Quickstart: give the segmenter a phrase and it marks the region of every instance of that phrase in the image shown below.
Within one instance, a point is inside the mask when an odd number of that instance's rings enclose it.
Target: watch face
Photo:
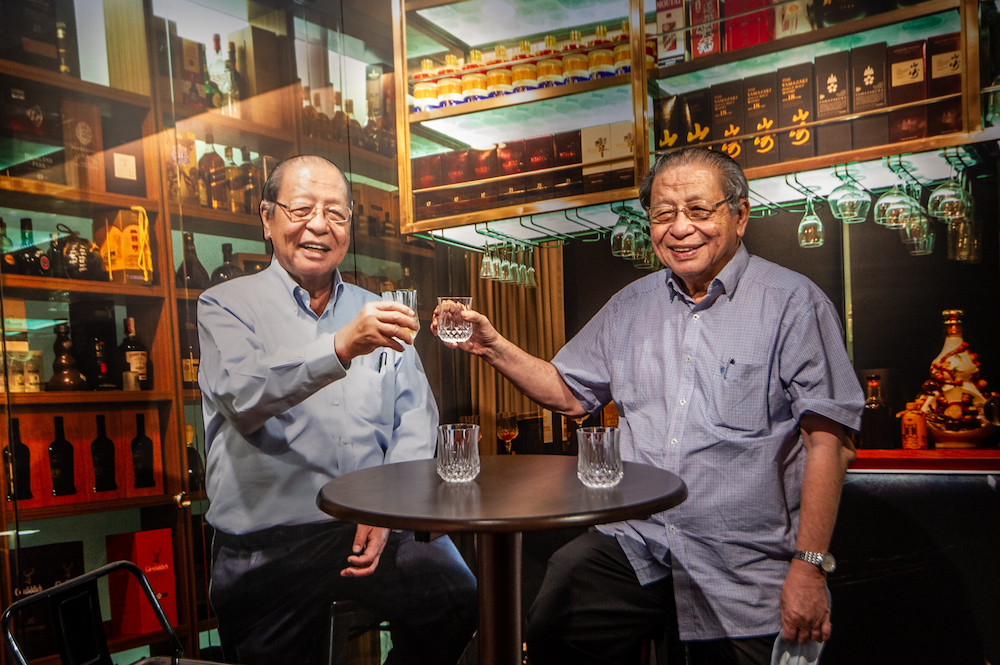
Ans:
[[[836,561],[833,555],[829,553],[825,553],[820,564],[820,568],[826,573],[831,573],[835,571],[836,567]]]

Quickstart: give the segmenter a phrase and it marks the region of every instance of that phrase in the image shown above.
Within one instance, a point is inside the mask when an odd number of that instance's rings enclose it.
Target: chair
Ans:
[[[18,665],[28,665],[28,660],[12,629],[12,620],[29,607],[47,607],[51,618],[51,644],[58,652],[62,665],[113,665],[104,630],[97,585],[98,579],[116,571],[126,571],[136,577],[173,651],[173,657],[149,657],[138,662],[145,665],[213,665],[204,661],[184,659],[184,649],[159,603],[151,586],[142,571],[132,561],[117,561],[19,600],[9,606],[0,618],[0,631]]]
[[[381,623],[374,614],[353,600],[341,600],[331,603],[330,620],[329,665],[344,665],[361,663],[378,665],[381,661],[378,633]]]

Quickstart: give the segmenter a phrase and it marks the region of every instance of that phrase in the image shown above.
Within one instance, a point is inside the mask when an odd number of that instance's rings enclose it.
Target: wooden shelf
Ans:
[[[111,499],[104,501],[92,501],[28,508],[22,508],[17,511],[17,517],[20,522],[61,517],[84,515],[100,512],[108,512],[157,506],[163,506],[176,505],[172,497],[160,494],[140,497]],[[13,524],[13,511],[8,507],[8,518]]]
[[[155,285],[151,286],[128,285],[120,282],[79,280],[62,278],[36,277],[21,275],[2,275],[2,282],[5,292],[5,296],[16,295],[30,295],[37,292],[65,292],[75,294],[92,294],[111,295],[127,297],[164,298],[166,293],[164,287]]]
[[[984,472],[1000,472],[1000,449],[992,448],[975,448],[969,449],[893,450],[858,450],[857,458],[849,470],[853,472],[885,471],[926,472],[946,472],[961,471]]]
[[[54,87],[88,96],[122,103],[145,108],[151,108],[151,97],[82,80],[78,78],[0,58],[0,70],[6,75],[28,80],[47,86]]]
[[[141,206],[154,215],[158,210],[158,202],[151,199],[76,188],[64,185],[0,175],[0,192],[3,192],[4,206],[55,213],[90,217],[95,210],[128,209],[133,206]]]
[[[120,404],[162,402],[171,401],[175,394],[171,391],[131,391],[110,390],[106,391],[57,391],[33,393],[10,393],[11,405],[18,406],[23,406],[57,404],[100,404],[109,403]]]

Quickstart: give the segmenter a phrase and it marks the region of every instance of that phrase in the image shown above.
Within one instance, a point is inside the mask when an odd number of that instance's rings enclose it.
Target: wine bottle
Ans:
[[[134,475],[134,487],[138,489],[143,488],[155,487],[155,478],[153,464],[153,441],[145,434],[145,415],[139,412],[136,416],[136,435],[131,442],[131,452]]]
[[[124,388],[124,373],[130,371],[137,375],[138,384],[141,390],[148,390],[152,389],[151,373],[152,367],[149,361],[147,348],[138,338],[135,332],[135,318],[127,317],[124,321],[124,337],[117,350],[115,376],[119,389]]]
[[[7,500],[28,500],[33,498],[31,483],[30,450],[27,445],[22,442],[20,437],[19,418],[11,418],[11,423],[9,437],[9,444],[3,448],[3,457],[8,483]]]
[[[204,478],[205,474],[204,463],[199,452],[194,444],[194,426],[191,424],[185,424],[185,437],[188,471],[188,491],[199,491],[204,489]]]
[[[54,416],[55,437],[48,449],[53,490],[52,491],[53,496],[67,496],[77,494],[74,479],[74,452],[72,444],[65,438],[63,416]]]
[[[197,323],[191,321],[186,321],[184,327],[181,352],[182,362],[182,381],[184,389],[198,389],[198,371],[200,363],[200,353],[198,339]]]
[[[860,437],[860,447],[868,449],[877,448],[893,448],[892,430],[889,411],[887,405],[882,401],[881,388],[881,377],[877,375],[870,375],[866,377],[867,389],[867,395],[863,413]]]
[[[252,215],[258,215],[261,196],[262,182],[260,170],[251,160],[251,154],[248,148],[244,146],[241,149],[242,163],[240,166],[242,173],[242,184],[244,189],[243,198],[243,204],[244,208],[240,212]]]
[[[224,149],[224,159],[227,182],[228,198],[228,207],[231,212],[236,213],[240,213],[244,212],[245,204],[243,200],[244,193],[244,188],[242,180],[243,176],[242,170],[235,162],[233,156],[233,148],[227,145]]]
[[[225,162],[221,156],[217,153],[214,142],[214,136],[212,132],[207,132],[205,151],[198,163],[199,177],[199,198],[201,205],[211,208],[225,210],[229,209],[229,202],[228,185]]]
[[[183,259],[175,274],[176,285],[182,288],[203,289],[210,286],[209,274],[198,258],[192,232],[183,232]]]
[[[224,243],[222,247],[223,263],[213,271],[210,282],[214,285],[244,275],[243,271],[233,263],[232,256],[232,243]]]
[[[14,253],[15,261],[18,265],[18,274],[47,277],[51,275],[51,263],[44,250],[35,245],[32,222],[31,218],[22,218],[21,223],[21,247]]]
[[[106,424],[104,415],[96,415],[97,436],[91,444],[91,455],[94,473],[94,492],[117,491],[115,449],[114,442],[106,435]]]

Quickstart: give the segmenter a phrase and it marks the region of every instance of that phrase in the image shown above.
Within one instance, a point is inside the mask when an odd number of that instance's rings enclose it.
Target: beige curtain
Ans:
[[[549,361],[565,343],[562,248],[560,244],[551,243],[534,251],[532,259],[536,274],[537,288],[528,288],[478,278],[483,257],[481,253],[468,253],[471,292],[474,298],[473,307],[488,317],[496,329],[505,337],[521,348],[538,357]],[[471,360],[472,392],[472,404],[479,418],[482,442],[496,441],[495,422],[497,413],[506,411],[517,412],[521,418],[540,415],[541,409],[518,390],[483,360],[473,356]],[[495,453],[495,446],[481,445],[481,451],[486,454]]]

